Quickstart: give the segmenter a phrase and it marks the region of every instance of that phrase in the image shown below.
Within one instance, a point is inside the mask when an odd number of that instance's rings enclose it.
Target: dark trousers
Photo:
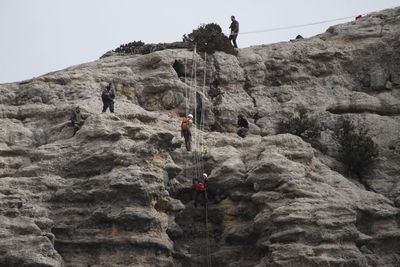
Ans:
[[[199,200],[200,196],[202,199],[202,203],[204,207],[208,201],[207,193],[206,190],[202,191],[195,189],[194,196],[194,206],[197,207]]]
[[[238,48],[236,41],[237,37],[237,34],[232,34],[229,36],[229,40],[233,41],[232,42],[234,47],[237,48]]]
[[[103,100],[103,108],[102,112],[106,112],[106,111],[109,107],[110,112],[113,113],[114,113],[114,101],[112,100]]]
[[[185,144],[187,151],[191,151],[191,146],[192,136],[190,130],[185,130],[181,132],[183,133],[182,134],[184,138],[185,142]]]

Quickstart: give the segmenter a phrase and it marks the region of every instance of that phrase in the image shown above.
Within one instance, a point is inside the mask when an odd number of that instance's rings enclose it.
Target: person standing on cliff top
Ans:
[[[236,41],[239,31],[239,22],[234,18],[236,17],[232,15],[231,18],[231,24],[229,28],[231,29],[231,33],[229,37],[229,40],[232,41],[234,48],[238,48]]]

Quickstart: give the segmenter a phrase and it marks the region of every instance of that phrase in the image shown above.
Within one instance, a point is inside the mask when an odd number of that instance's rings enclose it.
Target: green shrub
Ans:
[[[120,45],[119,47],[115,49],[115,52],[120,53],[133,53],[131,54],[138,53],[145,45],[145,43],[141,41],[134,41],[129,43]]]
[[[298,111],[298,116],[292,115],[287,119],[279,122],[278,127],[278,133],[288,133],[299,136],[305,141],[311,144],[313,147],[322,151],[325,151],[326,149],[319,141],[321,134],[321,126],[317,119],[312,117],[308,117],[307,111],[304,107],[300,107]]]
[[[197,45],[197,51],[212,54],[216,51],[222,51],[226,53],[236,55],[237,53],[231,44],[227,36],[223,35],[221,27],[217,24],[213,23],[208,23],[210,24],[201,25],[196,29],[192,31],[192,33],[183,36],[183,42],[187,43],[191,46]]]
[[[338,142],[340,146],[339,151],[339,160],[343,162],[346,167],[348,172],[356,174],[360,179],[363,174],[371,169],[375,160],[378,155],[378,148],[372,139],[368,135],[368,130],[363,127],[357,130],[356,130],[354,125],[348,120],[345,119],[338,122],[335,131],[335,137]]]

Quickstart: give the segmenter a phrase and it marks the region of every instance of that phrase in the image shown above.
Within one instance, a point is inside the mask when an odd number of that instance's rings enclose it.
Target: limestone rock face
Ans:
[[[240,49],[237,57],[218,52],[211,56],[199,55],[185,49],[169,49],[142,55],[126,55],[110,54],[100,60],[72,67],[23,82],[0,85],[0,266],[205,266],[209,263],[216,266],[400,266],[400,260],[400,41],[400,7],[368,15],[360,20],[329,28],[326,33],[307,39]],[[337,160],[337,145],[332,138],[335,123],[342,117],[350,119],[358,126],[365,126],[379,148],[379,158],[373,171],[363,178],[363,183],[339,173],[341,167]],[[328,148],[326,152],[317,151],[299,137],[288,134],[276,134],[278,122],[303,106],[324,124],[323,140]],[[192,112],[199,122],[203,118],[204,126],[193,130],[193,152],[186,152],[180,134],[180,114]],[[192,179],[204,172],[209,173],[208,206],[194,208]],[[113,82],[117,92],[114,114],[101,114],[101,89],[109,82]],[[219,103],[206,95],[213,71],[219,71],[222,89],[225,93]],[[87,120],[75,136],[68,120],[71,111],[78,104]],[[236,135],[236,116],[243,113],[250,122],[250,135],[243,139]],[[199,155],[200,142],[206,143],[207,153]]]

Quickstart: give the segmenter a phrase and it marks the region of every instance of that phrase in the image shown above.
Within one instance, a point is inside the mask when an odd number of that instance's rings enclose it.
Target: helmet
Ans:
[[[193,116],[194,115],[190,114],[189,113],[188,118],[193,118]]]
[[[209,176],[205,173],[203,173],[203,177],[206,178]]]

